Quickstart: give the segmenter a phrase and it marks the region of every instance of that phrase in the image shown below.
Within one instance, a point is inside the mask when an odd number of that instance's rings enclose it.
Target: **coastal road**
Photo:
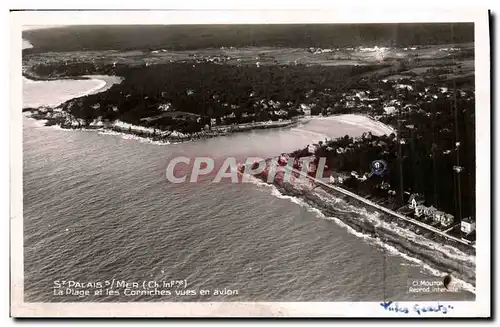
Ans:
[[[446,233],[432,226],[426,224],[414,219],[407,217],[387,208],[386,208],[353,193],[347,190],[324,182],[320,180],[310,176],[303,172],[295,169],[288,166],[284,166],[285,170],[290,170],[315,182],[316,183],[341,193],[348,196],[356,199],[366,204],[379,210],[403,220],[440,235],[446,238],[475,248],[475,245],[471,244],[471,242],[457,238]]]

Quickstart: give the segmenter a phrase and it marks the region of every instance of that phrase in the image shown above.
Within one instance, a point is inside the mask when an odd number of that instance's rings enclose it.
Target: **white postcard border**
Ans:
[[[360,8],[352,7],[335,10],[265,11],[232,11],[228,10],[218,11],[209,10],[197,11],[124,11],[120,12],[102,11],[41,11],[11,12],[10,17],[10,93],[11,97],[10,108],[10,178],[11,280],[11,315],[17,317],[225,317],[416,317],[422,316],[411,310],[408,314],[384,311],[379,302],[214,302],[199,303],[179,302],[144,303],[27,303],[23,301],[23,269],[22,128],[21,34],[22,26],[31,25],[132,24],[171,24],[290,23],[370,23],[435,22],[475,22],[476,118],[476,162],[477,166],[476,181],[477,232],[476,277],[476,300],[468,302],[445,302],[455,308],[446,314],[426,313],[425,317],[490,317],[490,275],[491,182],[491,142],[490,119],[491,114],[490,91],[490,62],[488,12],[484,10],[423,9],[407,7],[398,9],[394,7]],[[400,302],[411,308],[416,302]],[[419,306],[436,302],[418,302]]]

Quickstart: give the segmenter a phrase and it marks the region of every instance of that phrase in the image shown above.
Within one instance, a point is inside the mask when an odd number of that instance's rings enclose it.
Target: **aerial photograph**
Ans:
[[[248,302],[475,301],[476,295],[476,109],[474,23],[255,24],[169,25],[94,25],[22,26],[22,89],[23,293],[25,302]]]

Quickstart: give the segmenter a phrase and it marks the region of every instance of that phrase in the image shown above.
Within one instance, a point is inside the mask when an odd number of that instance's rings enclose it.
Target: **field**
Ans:
[[[390,66],[396,67],[401,71],[401,65],[406,65],[409,75],[420,75],[432,68],[443,67],[447,66],[452,77],[472,75],[474,71],[473,47],[472,43],[455,45],[461,50],[450,51],[444,50],[450,47],[441,45],[412,50],[403,48],[384,48],[367,51],[362,48],[338,48],[319,51],[311,51],[310,49],[294,48],[251,47],[237,48],[233,47],[225,48],[178,51],[172,51],[164,49],[150,50],[118,51],[114,50],[98,51],[86,51],[56,52],[25,54],[23,58],[23,66],[26,71],[31,67],[38,64],[50,65],[56,63],[68,64],[75,63],[91,63],[97,65],[104,65],[136,67],[177,62],[210,63],[240,66],[254,65],[258,66],[279,65],[317,65],[330,66],[353,65],[381,65],[381,69]],[[430,53],[434,54],[434,58],[429,58]]]
[[[473,72],[474,32],[472,24],[452,24],[446,23],[424,24],[406,24],[297,24],[285,25],[275,24],[247,25],[157,25],[79,26],[23,31],[23,38],[32,44],[33,48],[23,50],[23,71],[28,71],[33,65],[61,63],[66,65],[77,62],[105,65],[134,67],[177,62],[225,64],[239,66],[254,65],[258,66],[279,65],[316,65],[331,66],[354,65],[381,65],[380,74],[390,73],[386,66],[395,66],[399,72],[402,64],[417,74],[425,72],[431,67],[456,64],[467,59],[473,64],[462,64],[462,71],[452,74],[464,76]]]

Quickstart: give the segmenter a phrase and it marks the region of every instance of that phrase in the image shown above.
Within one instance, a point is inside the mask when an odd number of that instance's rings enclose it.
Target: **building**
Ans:
[[[159,110],[164,112],[168,112],[172,107],[171,103],[163,103],[158,106],[158,108]]]
[[[476,225],[475,221],[473,221],[471,217],[466,217],[468,218],[464,218],[461,222],[461,230],[464,234],[468,235],[475,231],[476,227]]]
[[[442,227],[449,227],[453,224],[454,220],[454,216],[450,214],[446,213],[441,217],[441,218],[440,222]]]
[[[416,205],[416,207],[414,207],[415,211],[414,216],[415,214],[415,217],[419,218],[423,216],[424,215],[424,211],[426,207],[423,205]]]
[[[288,112],[282,109],[278,111],[275,110],[273,113],[275,116],[282,117],[286,117],[288,116]]]
[[[425,207],[424,210],[424,214],[426,218],[432,218],[434,214],[437,210],[436,208],[431,205],[430,207]]]
[[[342,184],[345,181],[351,177],[347,175],[346,174],[333,171],[331,172],[330,181],[332,183],[338,183]]]
[[[408,202],[408,207],[415,210],[414,215],[418,218],[423,218],[426,220],[432,220],[431,224],[432,223],[437,224],[441,224],[444,226],[449,224],[450,217],[445,217],[446,213],[439,211],[433,206],[428,207],[422,204],[424,202],[423,197],[417,194],[412,194]],[[453,221],[453,217],[451,217],[451,221]]]
[[[386,115],[390,115],[396,112],[396,108],[393,106],[387,106],[383,108],[384,111]]]
[[[422,205],[425,203],[425,199],[422,195],[415,193],[413,194],[411,194],[409,199],[408,202],[408,207],[412,209],[415,209],[417,206]]]
[[[301,109],[304,113],[304,115],[309,116],[311,115],[311,110],[310,106],[309,106],[305,104],[301,104],[300,107]]]
[[[440,222],[444,219],[445,213],[441,211],[437,210],[434,213],[433,218],[433,222],[436,223],[442,223]]]
[[[319,147],[319,145],[317,144],[311,144],[309,145],[308,146],[308,151],[310,154],[314,154],[317,150]]]

